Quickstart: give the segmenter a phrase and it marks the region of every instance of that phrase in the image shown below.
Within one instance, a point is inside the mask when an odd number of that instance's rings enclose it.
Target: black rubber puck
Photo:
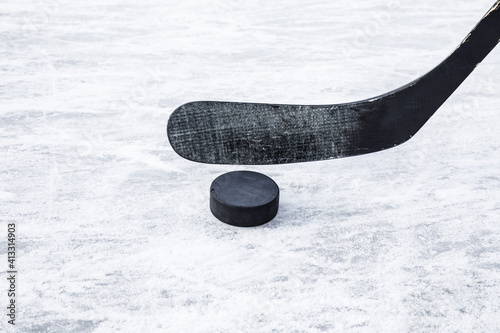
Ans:
[[[271,178],[259,173],[248,171],[236,171],[221,175],[212,182],[210,190],[210,209],[214,216],[223,222],[234,226],[245,227],[252,227],[264,224],[272,220],[277,214],[279,206],[279,189],[277,185]]]

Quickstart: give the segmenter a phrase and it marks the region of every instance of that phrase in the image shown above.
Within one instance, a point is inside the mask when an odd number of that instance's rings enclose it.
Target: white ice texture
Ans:
[[[416,136],[400,147],[371,155],[313,163],[258,167],[206,165],[185,161],[174,153],[167,140],[165,126],[170,113],[179,105],[193,100],[213,100],[303,104],[343,103],[371,97],[399,87],[427,72],[449,55],[492,5],[494,0],[457,1],[339,0],[288,1],[195,0],[93,0],[80,2],[64,0],[3,0],[0,13],[0,129],[1,309],[7,307],[7,223],[17,223],[18,309],[16,328],[7,324],[6,310],[0,311],[0,332],[500,332],[500,93],[500,48],[496,48]],[[242,229],[220,223],[209,211],[209,184],[220,174],[236,170],[253,170],[274,178],[281,190],[281,209],[275,220],[260,228]]]

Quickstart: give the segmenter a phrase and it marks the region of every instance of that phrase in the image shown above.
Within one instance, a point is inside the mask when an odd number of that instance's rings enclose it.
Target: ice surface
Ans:
[[[123,1],[4,1],[0,13],[0,210],[4,245],[8,220],[18,224],[18,324],[13,331],[2,311],[0,331],[35,332],[443,332],[500,332],[500,119],[499,115],[500,49],[496,49],[410,142],[394,149],[372,155],[314,163],[250,168],[196,164],[177,157],[167,142],[165,127],[169,114],[182,103],[197,100],[314,104],[349,102],[381,94],[413,80],[439,63],[456,47],[492,4],[493,0],[455,1],[316,0],[307,2],[295,0]],[[260,228],[241,229],[222,224],[209,213],[209,184],[223,172],[243,169],[265,173],[277,182],[281,190],[281,208],[276,220]],[[6,246],[1,246],[1,276],[6,276]],[[1,292],[2,308],[7,304],[7,293]],[[8,288],[4,277],[0,289]]]

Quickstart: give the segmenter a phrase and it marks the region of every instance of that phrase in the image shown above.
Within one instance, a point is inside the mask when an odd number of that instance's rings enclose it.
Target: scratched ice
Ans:
[[[0,331],[11,332],[340,332],[500,332],[500,163],[499,116],[500,48],[494,51],[413,139],[400,147],[372,155],[314,163],[250,168],[197,164],[178,158],[167,142],[165,127],[169,114],[178,106],[193,99],[302,104],[322,104],[348,102],[376,96],[416,79],[445,58],[492,5],[494,0],[393,2],[379,0],[253,1],[225,0],[197,1],[27,1],[5,2],[0,15],[0,213],[4,235],[10,220],[18,223],[18,326],[11,328],[2,313]],[[281,209],[276,219],[263,227],[242,230],[218,222],[208,211],[209,185],[221,173],[242,169],[262,172],[273,178],[281,188]],[[2,246],[2,278],[0,289],[6,289],[7,249]],[[2,291],[0,298],[6,307],[7,294]]]

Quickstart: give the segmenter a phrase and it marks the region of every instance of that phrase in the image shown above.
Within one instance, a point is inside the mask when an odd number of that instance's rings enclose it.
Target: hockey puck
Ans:
[[[236,171],[224,174],[215,179],[212,183],[210,189],[210,209],[214,216],[223,222],[234,226],[245,227],[255,227],[266,223],[272,220],[277,214],[279,206],[279,189],[277,185],[271,178],[259,173],[248,171]]]

